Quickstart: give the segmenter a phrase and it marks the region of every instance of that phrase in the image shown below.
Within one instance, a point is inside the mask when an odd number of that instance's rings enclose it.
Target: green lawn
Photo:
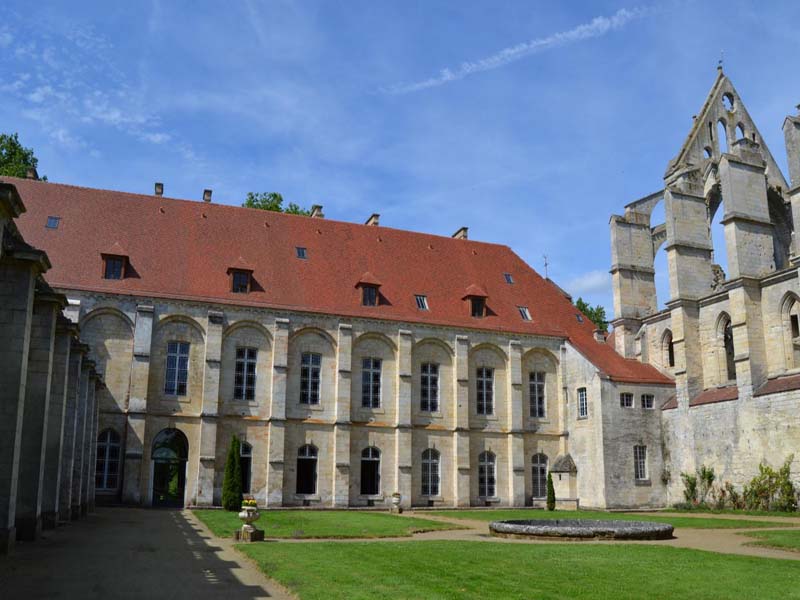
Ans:
[[[241,544],[236,548],[255,560],[266,575],[277,580],[305,600],[337,598],[359,599],[522,598],[552,599],[583,598],[649,599],[664,598],[722,599],[727,598],[800,598],[800,588],[790,583],[797,580],[798,566],[796,562],[713,553],[655,545],[541,544],[513,544],[492,542],[410,541],[406,542],[313,542],[301,544]]]
[[[749,537],[757,538],[759,541],[753,542],[752,545],[771,547],[800,552],[800,531],[776,530],[778,531],[770,531],[750,532],[746,534]]]
[[[698,507],[690,509],[673,507],[665,510],[665,512],[685,513],[689,514],[693,513],[708,514],[739,515],[773,517],[789,517],[800,518],[800,511],[791,512],[779,511],[748,510],[728,509],[716,509],[705,507]]]
[[[279,511],[261,511],[261,519],[254,524],[259,528],[264,530],[267,538],[366,538],[408,536],[416,532],[452,529],[458,529],[459,526],[412,517],[403,517],[377,512],[355,511],[334,511],[283,510]],[[193,511],[196,516],[205,523],[214,534],[220,537],[229,537],[243,525],[236,513],[220,510],[199,510]]]
[[[677,528],[715,529],[738,528],[757,528],[793,526],[786,523],[737,519],[719,519],[711,517],[706,518],[698,517],[661,516],[650,513],[641,514],[613,513],[601,511],[550,511],[531,509],[500,509],[498,510],[464,510],[442,511],[426,511],[418,514],[428,514],[459,519],[465,519],[485,521],[516,519],[573,519],[577,518],[611,520],[651,521],[670,524]]]

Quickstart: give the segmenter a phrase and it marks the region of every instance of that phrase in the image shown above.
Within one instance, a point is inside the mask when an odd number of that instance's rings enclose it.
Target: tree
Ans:
[[[556,502],[554,487],[552,478],[552,474],[548,471],[547,480],[547,492],[546,503],[548,511],[554,511]]]
[[[242,504],[242,477],[240,461],[240,444],[237,437],[233,435],[227,457],[223,480],[222,503],[224,509],[230,511],[240,511]]]
[[[608,330],[608,323],[604,307],[598,304],[594,307],[579,297],[574,305],[602,331],[605,332]]]
[[[280,193],[272,192],[264,192],[260,193],[248,192],[247,197],[242,206],[245,207],[291,214],[307,216],[311,214],[310,210],[302,208],[298,205],[294,203],[289,203],[285,208],[283,205],[284,199]]]
[[[18,133],[10,134],[0,134],[0,176],[7,176],[25,178],[29,168],[37,169],[38,159],[35,157],[33,149],[23,147],[18,138]],[[46,176],[41,178],[46,181]]]

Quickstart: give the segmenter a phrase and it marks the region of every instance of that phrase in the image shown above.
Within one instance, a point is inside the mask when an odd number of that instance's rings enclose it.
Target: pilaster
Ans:
[[[83,487],[83,477],[84,471],[86,426],[88,414],[89,379],[94,368],[94,362],[85,358],[82,362],[79,390],[76,409],[75,446],[72,473],[72,489],[70,511],[72,520],[78,519],[81,515],[81,509],[84,499],[81,494]]]
[[[456,430],[462,430],[467,431],[469,427],[469,340],[468,336],[462,335],[456,335],[455,342],[454,372],[455,408],[454,413],[455,421],[453,425]]]
[[[92,459],[96,445],[96,439],[94,431],[97,411],[97,398],[96,393],[98,385],[101,379],[93,367],[90,371],[86,397],[86,415],[84,429],[83,453],[81,483],[81,501],[80,506],[81,516],[88,514],[91,491],[94,486],[95,464]]]
[[[336,507],[347,507],[349,503],[350,465],[350,430],[352,359],[352,342],[353,336],[352,325],[347,323],[340,323],[338,328],[337,351],[337,361],[334,406],[335,421],[334,430],[334,447],[332,504]]]
[[[73,479],[75,456],[77,424],[78,408],[80,396],[82,368],[84,358],[88,351],[88,346],[74,341],[71,347],[69,367],[67,382],[67,394],[64,418],[64,432],[62,448],[61,473],[59,487],[59,521],[71,521],[71,510],[73,490]]]
[[[468,430],[457,430],[453,432],[453,453],[452,462],[453,466],[454,502],[454,507],[466,507],[470,506],[470,493],[471,479],[470,456],[470,439]]]
[[[284,318],[276,318],[274,327],[273,340],[273,372],[268,445],[267,474],[266,478],[267,486],[266,503],[269,508],[283,505],[283,493],[285,441],[286,395],[289,329],[290,321]]]
[[[196,486],[191,503],[201,506],[213,506],[214,479],[216,456],[218,403],[219,395],[222,337],[224,316],[222,312],[210,310],[207,318],[204,373],[203,402],[200,427],[200,446],[196,468]]]

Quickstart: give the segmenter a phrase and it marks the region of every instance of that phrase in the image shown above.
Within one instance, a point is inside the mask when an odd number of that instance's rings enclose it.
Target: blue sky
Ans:
[[[447,235],[466,224],[472,239],[508,244],[541,273],[544,253],[549,257],[549,275],[569,291],[611,308],[608,219],[628,202],[659,189],[666,164],[678,150],[715,77],[717,60],[724,49],[725,68],[780,164],[786,166],[781,123],[799,101],[800,2],[676,1],[649,3],[611,2],[379,2],[232,1],[228,2],[31,3],[6,1],[0,9],[0,132],[18,131],[23,142],[37,151],[41,171],[54,181],[152,194],[154,181],[164,181],[167,196],[200,199],[204,187],[214,189],[214,201],[239,205],[248,191],[277,191],[300,205],[323,204],[327,218],[360,222],[376,211],[383,225]]]

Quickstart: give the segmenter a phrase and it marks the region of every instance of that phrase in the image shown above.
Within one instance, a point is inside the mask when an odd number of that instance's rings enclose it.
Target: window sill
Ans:
[[[587,421],[589,417],[587,416],[578,416],[577,419],[579,421]]]
[[[485,502],[497,503],[501,502],[501,498],[496,496],[489,497],[479,496],[478,495],[478,499]]]
[[[488,421],[498,421],[499,419],[498,415],[492,414],[483,414],[477,413],[473,416],[477,419],[482,419]]]
[[[441,502],[444,501],[444,497],[440,495],[432,496],[421,495],[421,498],[425,499],[427,501],[437,502]]]
[[[326,409],[320,404],[309,404],[299,403],[297,406],[301,409],[309,410],[314,411],[323,411]]]
[[[651,487],[652,485],[650,478],[645,480],[635,480],[633,484],[637,487]]]
[[[294,494],[294,499],[297,500],[320,501],[321,497],[317,494]]]
[[[360,413],[371,414],[385,414],[386,410],[381,407],[373,408],[361,406],[357,409]]]
[[[538,425],[546,425],[551,424],[551,420],[546,417],[535,417],[529,416],[528,418],[529,422],[534,423]]]
[[[386,500],[382,494],[371,495],[367,495],[360,494],[357,499],[363,500],[382,501]]]
[[[442,418],[443,414],[439,411],[426,411],[420,410],[416,416],[427,418]]]

